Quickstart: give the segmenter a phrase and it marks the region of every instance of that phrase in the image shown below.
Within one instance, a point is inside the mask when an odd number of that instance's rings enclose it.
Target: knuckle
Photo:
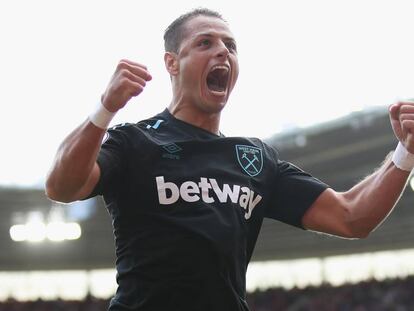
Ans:
[[[138,95],[143,91],[143,87],[142,86],[138,86],[132,93],[133,96],[137,96]]]
[[[129,83],[129,79],[124,76],[121,76],[119,79],[119,85],[122,87],[128,84]]]
[[[119,71],[128,67],[128,66],[127,62],[123,59],[119,61],[117,66],[117,70]]]
[[[128,69],[124,68],[120,68],[119,73],[119,74],[121,77],[125,77],[129,75],[129,73]]]
[[[135,96],[139,95],[142,91],[144,89],[140,88],[138,89],[136,89],[133,93],[134,97]]]
[[[142,91],[144,88],[144,86],[140,84],[137,83],[134,88],[136,90]]]

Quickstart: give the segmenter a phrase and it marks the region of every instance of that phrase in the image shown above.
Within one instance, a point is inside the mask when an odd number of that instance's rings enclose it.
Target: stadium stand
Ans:
[[[271,137],[267,141],[278,148],[282,157],[305,169],[339,190],[345,189],[375,169],[389,151],[394,149],[396,142],[390,129],[386,107],[355,113],[335,121],[305,129],[297,129]],[[40,244],[35,247],[11,241],[9,234],[9,229],[16,215],[35,209],[46,213],[50,211],[52,203],[45,198],[43,189],[30,189],[0,188],[0,244],[5,251],[0,252],[0,271],[21,271],[75,269],[87,270],[114,267],[114,256],[112,230],[109,217],[100,200],[92,201],[90,208],[90,213],[81,219],[82,233],[81,239],[57,246],[52,244]],[[253,261],[285,260],[387,250],[414,249],[414,214],[411,207],[414,197],[414,193],[408,188],[394,212],[368,239],[357,241],[342,240],[337,238],[304,232],[273,221],[265,222],[260,235]],[[403,311],[414,310],[414,278],[404,278],[379,282],[374,280],[351,285],[335,287],[329,285],[288,290],[277,288],[249,293],[248,300],[252,311],[288,310],[293,311]],[[105,310],[109,300],[89,297],[81,301],[66,301],[62,300],[46,301],[19,302],[10,298],[0,303],[0,311],[56,311]]]
[[[303,289],[297,289],[287,290],[279,288],[274,288],[263,291],[257,291],[249,294],[248,301],[251,311],[409,311],[414,310],[414,277],[410,277],[405,279],[398,279],[383,281],[380,282],[375,280],[337,287],[326,285],[319,287],[310,287]],[[104,311],[108,304],[108,300],[95,299],[89,296],[88,298],[82,301],[65,301],[61,300],[53,301],[44,301],[40,300],[31,302],[20,302],[12,300],[0,303],[0,311]]]

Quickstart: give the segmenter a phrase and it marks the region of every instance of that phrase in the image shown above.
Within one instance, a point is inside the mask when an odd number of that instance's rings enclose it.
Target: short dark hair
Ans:
[[[206,8],[196,8],[180,16],[171,23],[167,28],[164,33],[164,43],[165,51],[169,52],[173,52],[177,53],[179,49],[184,33],[184,26],[187,21],[198,16],[206,16],[218,18],[226,22],[220,13]]]

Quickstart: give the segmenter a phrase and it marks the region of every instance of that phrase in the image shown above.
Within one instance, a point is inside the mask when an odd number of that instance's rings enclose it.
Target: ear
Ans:
[[[165,52],[164,57],[165,67],[172,77],[173,76],[177,75],[179,71],[179,64],[176,53],[170,52]]]

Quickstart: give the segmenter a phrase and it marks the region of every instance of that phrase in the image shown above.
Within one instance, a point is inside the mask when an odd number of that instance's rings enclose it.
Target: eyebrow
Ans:
[[[198,39],[200,37],[213,37],[215,36],[210,33],[200,33],[195,36],[195,39]],[[236,40],[232,37],[224,37],[224,40],[227,41],[231,41],[236,44]]]

